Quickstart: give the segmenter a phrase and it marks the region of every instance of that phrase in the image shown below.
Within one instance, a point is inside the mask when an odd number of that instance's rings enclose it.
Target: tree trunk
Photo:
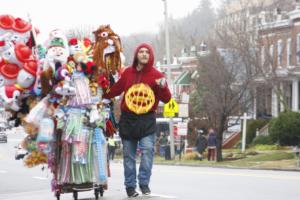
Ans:
[[[222,148],[223,138],[223,134],[225,127],[226,120],[225,120],[223,116],[220,121],[220,122],[217,132],[218,130],[217,135],[217,162],[219,162],[223,161],[222,154]]]

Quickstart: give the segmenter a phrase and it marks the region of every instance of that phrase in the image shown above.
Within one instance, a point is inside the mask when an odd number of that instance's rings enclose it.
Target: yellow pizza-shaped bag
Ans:
[[[131,111],[137,114],[142,114],[146,113],[151,109],[155,102],[155,98],[154,93],[150,87],[149,86],[142,83],[141,83],[133,85],[129,88],[125,96],[125,102],[130,111]]]

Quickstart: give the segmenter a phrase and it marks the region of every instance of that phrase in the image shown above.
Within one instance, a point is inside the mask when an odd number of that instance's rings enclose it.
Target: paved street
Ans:
[[[160,199],[170,199],[193,200],[205,199],[216,200],[292,200],[300,200],[300,194],[299,186],[300,178],[300,173],[294,172],[247,170],[240,170],[228,169],[193,167],[165,166],[158,166],[154,166],[151,188],[153,192],[153,197],[140,197],[135,199],[149,199],[153,200]],[[19,134],[11,133],[8,144],[0,143],[0,200],[34,200],[38,199],[49,200],[55,199],[50,189],[51,174],[46,171],[41,171],[41,167],[30,169],[24,167],[22,161],[14,161],[14,147],[20,140],[23,136]],[[104,192],[103,200],[118,200],[127,199],[125,193],[123,186],[122,163],[117,162],[113,162],[111,166],[112,176],[109,180],[109,190]],[[94,199],[93,192],[89,192],[79,193],[79,199],[85,200]],[[72,200],[72,194],[63,194],[61,200]]]

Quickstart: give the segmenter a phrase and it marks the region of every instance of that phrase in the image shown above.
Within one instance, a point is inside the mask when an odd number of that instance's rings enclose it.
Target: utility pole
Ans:
[[[167,72],[167,77],[169,86],[173,85],[172,84],[171,75],[171,70],[170,53],[170,47],[169,38],[168,21],[168,13],[167,0],[161,0],[164,2],[164,6],[165,24],[165,31],[166,49],[166,61],[167,61],[166,65],[168,65]],[[170,147],[171,159],[174,159],[175,157],[174,139],[173,123],[173,119],[171,116],[169,124],[170,138]]]

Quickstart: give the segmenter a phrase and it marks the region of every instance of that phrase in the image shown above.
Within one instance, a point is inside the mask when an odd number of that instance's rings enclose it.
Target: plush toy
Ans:
[[[93,52],[93,45],[90,39],[88,38],[84,38],[82,42],[83,44],[83,49],[84,53],[90,57],[91,59],[89,60],[92,60]]]
[[[7,49],[9,47],[9,43],[8,43],[12,34],[12,27],[15,22],[14,19],[14,17],[10,15],[0,15],[0,53]]]
[[[89,114],[89,123],[92,124],[96,122],[97,121],[102,119],[102,117],[99,112],[97,108],[97,105],[92,105],[91,108],[91,110]]]
[[[72,56],[78,52],[83,52],[83,50],[81,42],[76,38],[71,38],[69,41],[69,48],[70,56]]]
[[[71,75],[65,66],[62,66],[58,68],[55,73],[55,78],[58,83],[55,89],[55,92],[60,95],[64,96],[68,96],[75,95],[75,88],[71,86]]]
[[[58,38],[54,38],[51,42],[51,44],[47,50],[46,56],[44,62],[43,70],[46,70],[51,67],[53,71],[54,72],[55,72],[57,63],[59,63],[60,66],[66,64],[69,56],[69,51],[68,49],[64,47],[64,43],[63,43],[62,39]]]
[[[2,99],[5,108],[10,109],[14,111],[18,111],[20,109],[19,102],[22,91],[19,87],[18,89],[15,85],[6,85],[0,88],[0,102]]]
[[[23,65],[27,60],[32,59],[32,52],[30,48],[23,43],[18,43],[14,46],[10,46],[10,48],[3,52],[2,55],[2,59],[7,63],[17,64],[21,69]]]
[[[105,72],[107,76],[107,78],[111,72],[114,76],[121,66],[121,58],[120,53],[122,52],[121,45],[121,41],[119,36],[113,32],[113,31],[110,26],[111,25],[101,25],[97,30],[93,32],[95,37],[95,41],[94,52],[93,60],[97,67],[99,68],[103,68],[107,71]]]
[[[48,41],[49,43],[47,47],[48,48],[52,46],[51,42],[52,43],[55,40],[60,40],[62,43],[63,48],[68,49],[68,42],[67,38],[63,32],[63,31],[59,29],[54,29],[56,30],[52,30],[49,35],[49,41]],[[69,55],[69,50],[68,53]]]
[[[23,67],[18,74],[17,81],[18,86],[19,86],[22,88],[27,89],[31,87],[34,83],[36,78],[37,69],[38,65],[36,61],[34,60],[28,60],[30,61],[26,61]]]
[[[47,155],[41,152],[37,151],[34,151],[25,158],[24,163],[27,167],[31,168],[40,164],[46,164],[47,162]]]
[[[52,68],[53,67],[51,67],[47,69],[42,71],[40,75],[41,89],[41,96],[44,97],[49,94],[52,89],[52,88],[54,85],[54,77],[53,79],[54,72]]]
[[[34,124],[30,123],[27,123],[24,119],[22,122],[22,126],[23,126],[26,133],[32,137],[36,138],[36,137],[38,133],[38,129]]]
[[[101,75],[100,75],[98,79],[98,83],[103,90],[105,91],[109,88],[110,84],[110,81],[105,77],[107,76]]]
[[[21,42],[26,44],[29,41],[30,37],[30,32],[32,27],[31,24],[24,20],[20,18],[16,18],[12,26],[12,30],[14,31],[12,35],[11,40],[14,44],[15,43]]]
[[[0,34],[2,35],[6,32],[10,31],[12,28],[15,22],[15,20],[13,16],[9,15],[0,15]]]
[[[9,64],[4,64],[1,66],[0,67],[0,87],[6,85],[13,85],[16,81],[16,79],[18,75],[20,68],[15,64],[11,64],[7,63]]]
[[[4,32],[2,35],[0,32],[0,54],[1,56],[3,52],[10,48],[14,46],[14,44],[10,41],[11,33],[9,32]]]
[[[31,24],[24,20],[20,18],[14,18],[13,16],[9,15],[0,15],[0,52],[2,52],[7,49],[10,47],[8,46],[14,46],[14,44],[19,43],[29,44],[31,39],[31,31],[32,27]],[[37,28],[36,31],[37,33]]]

